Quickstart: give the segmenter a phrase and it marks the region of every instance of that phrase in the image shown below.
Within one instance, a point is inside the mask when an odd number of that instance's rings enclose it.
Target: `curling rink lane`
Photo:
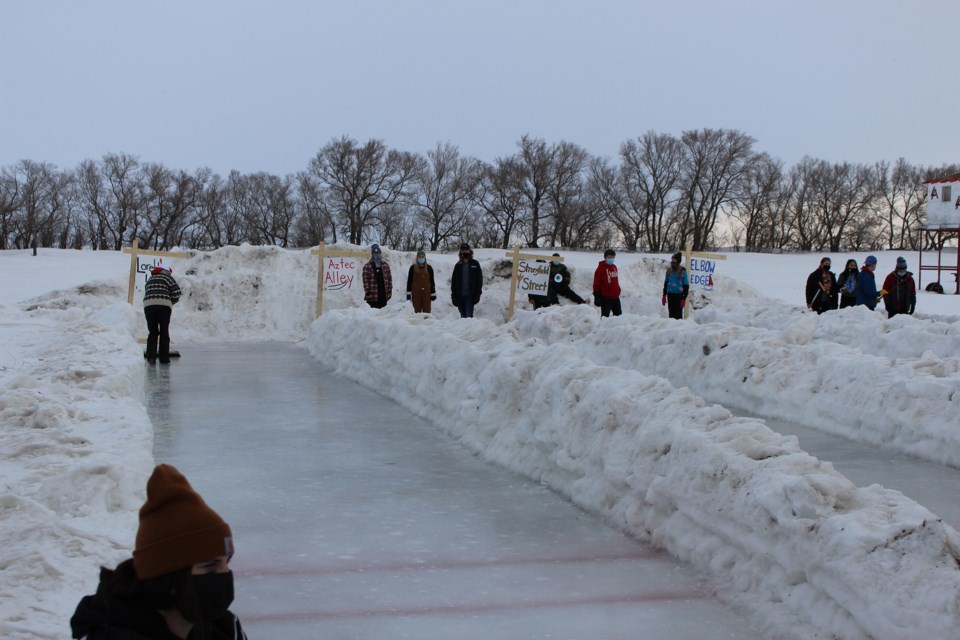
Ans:
[[[148,365],[145,399],[155,432],[154,459],[178,466],[213,507],[231,524],[236,544],[234,609],[252,639],[387,639],[450,640],[454,638],[608,640],[762,639],[746,620],[708,594],[694,571],[663,553],[631,539],[538,484],[479,459],[430,424],[373,391],[333,374],[297,344],[176,345],[183,355],[168,366]]]

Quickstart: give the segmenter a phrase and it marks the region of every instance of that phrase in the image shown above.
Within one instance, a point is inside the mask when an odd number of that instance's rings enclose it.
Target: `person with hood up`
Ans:
[[[382,259],[381,247],[374,243],[371,247],[371,259],[362,267],[362,282],[364,290],[364,299],[371,308],[383,308],[392,296],[392,277],[389,264]]]
[[[114,569],[101,568],[99,585],[95,594],[83,597],[70,621],[72,637],[90,640],[247,640],[238,619],[229,609],[234,597],[233,575],[228,566],[234,550],[231,528],[194,490],[184,476],[173,465],[157,465],[147,483],[147,498],[139,513],[139,524],[132,558],[123,561]]]
[[[604,260],[600,261],[594,275],[593,289],[594,303],[601,308],[601,317],[609,317],[611,313],[615,316],[622,315],[620,296],[621,291],[618,278],[618,272],[615,262],[616,252],[612,249],[607,249],[604,253]]]
[[[468,243],[461,243],[458,255],[459,259],[453,270],[451,281],[451,294],[452,304],[458,307],[462,318],[473,318],[474,308],[481,298],[483,281],[482,269],[478,261],[473,258],[473,252]]]
[[[858,269],[856,259],[849,259],[846,263],[844,271],[840,273],[837,279],[837,286],[840,293],[839,308],[842,309],[856,305],[856,299],[858,275]]]
[[[915,309],[916,301],[916,285],[914,281],[912,272],[907,270],[907,263],[904,257],[897,257],[896,269],[887,276],[883,285],[883,290],[887,293],[882,297],[889,317],[904,313],[912,315]]]
[[[877,258],[870,254],[866,259],[862,268],[858,276],[857,285],[857,295],[856,306],[864,305],[871,310],[874,310],[880,298],[884,292],[877,292],[874,270],[875,271],[877,267]]]
[[[826,311],[838,309],[838,290],[836,276],[831,270],[831,260],[828,256],[821,259],[819,267],[809,275],[806,284],[805,292],[807,308],[821,314]]]
[[[145,283],[143,303],[144,313],[148,327],[148,335],[145,355],[150,364],[154,364],[158,357],[161,364],[168,364],[170,360],[169,348],[170,344],[169,329],[173,306],[178,302],[181,296],[181,289],[172,275],[172,268],[161,261],[150,271],[151,275]]]
[[[689,292],[689,280],[686,269],[682,265],[682,254],[678,252],[672,255],[664,280],[662,298],[662,305],[668,305],[668,316],[673,319],[682,319],[684,309]]]
[[[552,260],[550,266],[550,273],[548,287],[548,305],[559,305],[559,296],[563,296],[576,304],[582,304],[586,301],[570,288],[571,279],[571,275],[569,270],[563,262],[558,260]],[[560,257],[560,253],[554,253],[552,257]]]
[[[406,299],[412,302],[414,313],[431,313],[432,301],[436,300],[436,291],[433,267],[426,261],[426,255],[423,250],[419,250],[416,255],[416,262],[409,267],[406,289]]]

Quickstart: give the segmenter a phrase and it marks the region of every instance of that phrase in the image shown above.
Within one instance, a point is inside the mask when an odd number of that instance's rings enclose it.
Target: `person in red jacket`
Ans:
[[[621,291],[618,278],[618,272],[615,262],[616,252],[612,249],[607,249],[604,253],[604,260],[600,261],[594,275],[593,292],[595,305],[601,308],[602,317],[608,317],[612,313],[615,317],[622,314],[620,295]]]
[[[896,269],[887,276],[881,288],[885,291],[883,298],[889,318],[902,313],[913,314],[916,303],[916,286],[911,272],[907,270],[907,263],[904,257],[897,257]]]

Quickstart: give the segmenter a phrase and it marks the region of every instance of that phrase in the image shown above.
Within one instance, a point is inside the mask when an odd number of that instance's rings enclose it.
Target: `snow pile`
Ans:
[[[146,478],[152,467],[152,429],[141,399],[143,372],[142,358],[132,336],[139,319],[131,307],[121,302],[84,308],[84,301],[102,302],[93,289],[86,298],[51,296],[26,319],[8,310],[0,310],[3,343],[0,375],[0,446],[4,463],[0,467],[0,529],[4,543],[0,551],[0,636],[7,638],[64,638],[66,614],[76,606],[77,594],[89,590],[97,577],[90,561],[114,564],[129,555],[130,531],[134,529]]]
[[[640,538],[650,539],[725,583],[738,603],[760,612],[768,621],[789,619],[809,630],[844,638],[946,638],[960,623],[957,599],[960,588],[960,537],[923,507],[881,486],[858,489],[830,466],[800,451],[795,438],[778,436],[759,421],[736,417],[657,376],[595,362],[577,344],[551,343],[524,335],[520,322],[506,325],[347,311],[325,314],[312,328],[308,346],[316,357],[422,415],[486,458],[545,483]],[[561,311],[572,326],[584,333],[597,332],[597,341],[613,352],[623,348],[631,337],[601,330],[595,313],[584,307]]]

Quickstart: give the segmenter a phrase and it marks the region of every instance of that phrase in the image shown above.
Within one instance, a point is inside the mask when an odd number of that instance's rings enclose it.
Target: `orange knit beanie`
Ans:
[[[228,525],[193,489],[185,477],[172,465],[157,465],[147,483],[147,500],[138,513],[140,521],[133,558],[134,569],[139,580],[145,580],[186,568],[217,556],[233,554],[232,534]]]

